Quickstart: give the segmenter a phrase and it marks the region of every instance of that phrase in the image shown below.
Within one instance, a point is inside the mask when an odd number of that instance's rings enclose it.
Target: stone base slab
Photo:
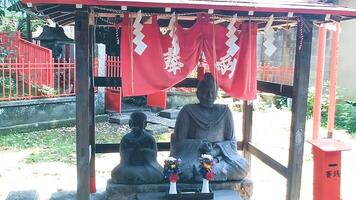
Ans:
[[[169,191],[169,183],[156,184],[134,185],[118,184],[114,184],[109,180],[107,184],[106,190],[106,194],[107,200],[137,200],[137,194],[142,193],[165,192]],[[251,195],[252,195],[253,185],[252,181],[246,179],[242,181],[217,182],[210,182],[210,188],[213,190],[232,190],[238,192],[243,199],[246,200],[250,199]],[[200,183],[193,184],[189,183],[177,183],[177,189],[200,188],[202,184]]]

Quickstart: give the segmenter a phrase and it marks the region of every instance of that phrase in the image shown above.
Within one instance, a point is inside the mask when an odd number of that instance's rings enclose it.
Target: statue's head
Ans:
[[[206,73],[203,79],[199,81],[197,88],[197,97],[201,105],[205,107],[212,107],[217,96],[217,92],[218,88],[213,76],[212,75],[211,73]]]
[[[130,115],[129,126],[133,132],[139,134],[146,128],[147,122],[147,117],[144,113],[140,112],[134,112]]]

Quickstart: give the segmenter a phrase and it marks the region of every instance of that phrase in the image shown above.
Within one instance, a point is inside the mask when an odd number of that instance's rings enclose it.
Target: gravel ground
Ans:
[[[30,154],[34,149],[27,149],[29,150],[17,151],[5,150],[0,152],[0,199],[5,199],[9,191],[24,190],[35,190],[39,193],[40,199],[49,199],[52,193],[59,191],[71,191],[76,190],[76,166],[59,162],[55,162],[28,164],[24,163],[24,158]],[[271,110],[267,112],[254,112],[253,141],[255,145],[283,164],[287,166],[289,142],[289,132],[291,117],[291,113],[287,111]],[[257,159],[253,157],[252,162],[251,178],[254,182],[254,192],[253,199],[257,200],[268,199],[279,200],[285,199],[286,183],[285,179]],[[356,191],[353,189],[356,183],[356,139],[343,131],[336,131],[335,137],[353,148],[354,150],[342,153],[342,180],[341,191],[343,200],[352,200],[356,195]],[[118,164],[120,159],[118,153],[112,153],[98,156],[96,163],[96,174],[98,191],[105,190],[106,182],[110,175],[110,171]],[[313,162],[311,154],[311,144],[305,143],[303,172],[301,194],[301,200],[307,200],[312,199],[312,176]],[[129,127],[106,123],[99,123],[96,127],[99,134],[111,134],[118,131],[126,133]],[[237,135],[240,140],[241,137],[241,113],[234,113],[236,124]],[[168,155],[169,152],[158,152],[158,160],[161,164]],[[311,121],[307,122],[306,139],[310,139],[312,130]],[[74,128],[63,128],[63,131],[67,131]],[[321,134],[326,134],[323,128]]]

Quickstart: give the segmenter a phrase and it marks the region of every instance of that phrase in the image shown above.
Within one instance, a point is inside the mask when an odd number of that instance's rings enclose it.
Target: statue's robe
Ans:
[[[120,145],[120,153],[121,159],[120,164],[115,167],[112,172],[111,176],[114,183],[130,184],[139,184],[156,183],[160,183],[163,179],[163,169],[158,163],[156,159],[157,157],[157,145],[154,138],[148,133],[145,130],[142,135],[138,137],[131,132],[125,135],[122,139]]]
[[[237,149],[236,140],[234,134],[234,126],[232,114],[228,106],[216,104],[211,108],[202,107],[200,104],[191,104],[183,107],[178,116],[176,122],[174,133],[171,138],[171,156],[182,159],[181,171],[182,169],[181,179],[184,181],[198,181],[202,178],[199,172],[199,159],[200,157],[199,146],[202,140],[207,140],[212,143],[214,148],[219,148],[221,154],[216,159],[218,160],[213,169],[214,175],[215,173],[214,181],[241,180],[248,174],[249,168],[249,164],[243,157],[238,154]]]

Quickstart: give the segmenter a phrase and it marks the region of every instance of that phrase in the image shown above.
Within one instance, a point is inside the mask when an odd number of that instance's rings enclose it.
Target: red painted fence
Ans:
[[[105,89],[105,107],[107,111],[121,112],[122,110],[122,103],[121,105],[122,96],[121,87],[109,87]],[[106,71],[106,76],[109,77],[121,77],[122,74],[121,74],[119,57],[113,56],[107,56],[106,59],[105,63]]]
[[[71,96],[75,95],[75,60],[52,60],[49,62],[40,62],[34,59],[34,62],[25,61],[24,58],[20,60],[13,58],[5,58],[0,63],[0,101],[9,100],[29,99],[66,96]],[[293,81],[294,67],[284,67],[258,66],[257,71],[258,80],[289,85],[293,85]],[[120,87],[111,87],[105,89],[106,101],[106,109],[119,112],[121,111],[121,105],[122,93]],[[105,62],[106,72],[106,76],[111,77],[121,77],[120,64],[119,58],[114,56],[107,56]],[[97,75],[98,71],[98,61],[96,58],[95,63],[94,74]]]
[[[27,41],[21,38],[21,33],[19,32],[14,33],[8,32],[1,32],[0,35],[0,45],[6,49],[8,53],[7,57],[10,58],[16,58],[21,61],[24,60],[24,62],[37,62],[42,63],[49,62],[52,58],[52,51],[49,49],[38,45]]]
[[[38,98],[69,96],[75,95],[75,81],[76,76],[75,71],[75,60],[55,60],[53,59],[48,62],[30,62],[25,62],[22,58],[21,62],[17,59],[7,58],[0,62],[0,101],[9,100],[31,99]],[[97,75],[98,71],[98,62],[96,58],[94,65],[94,74]]]
[[[68,96],[75,94],[75,62],[73,61],[53,60],[49,62],[37,62],[37,59],[33,62],[25,62],[24,59],[20,60],[7,58],[0,62],[0,100],[12,100],[27,99],[51,97]]]
[[[278,67],[266,65],[262,65],[257,67],[257,80],[262,81],[270,82],[280,84],[289,85],[293,85],[294,69],[294,67],[292,66],[278,66]]]

